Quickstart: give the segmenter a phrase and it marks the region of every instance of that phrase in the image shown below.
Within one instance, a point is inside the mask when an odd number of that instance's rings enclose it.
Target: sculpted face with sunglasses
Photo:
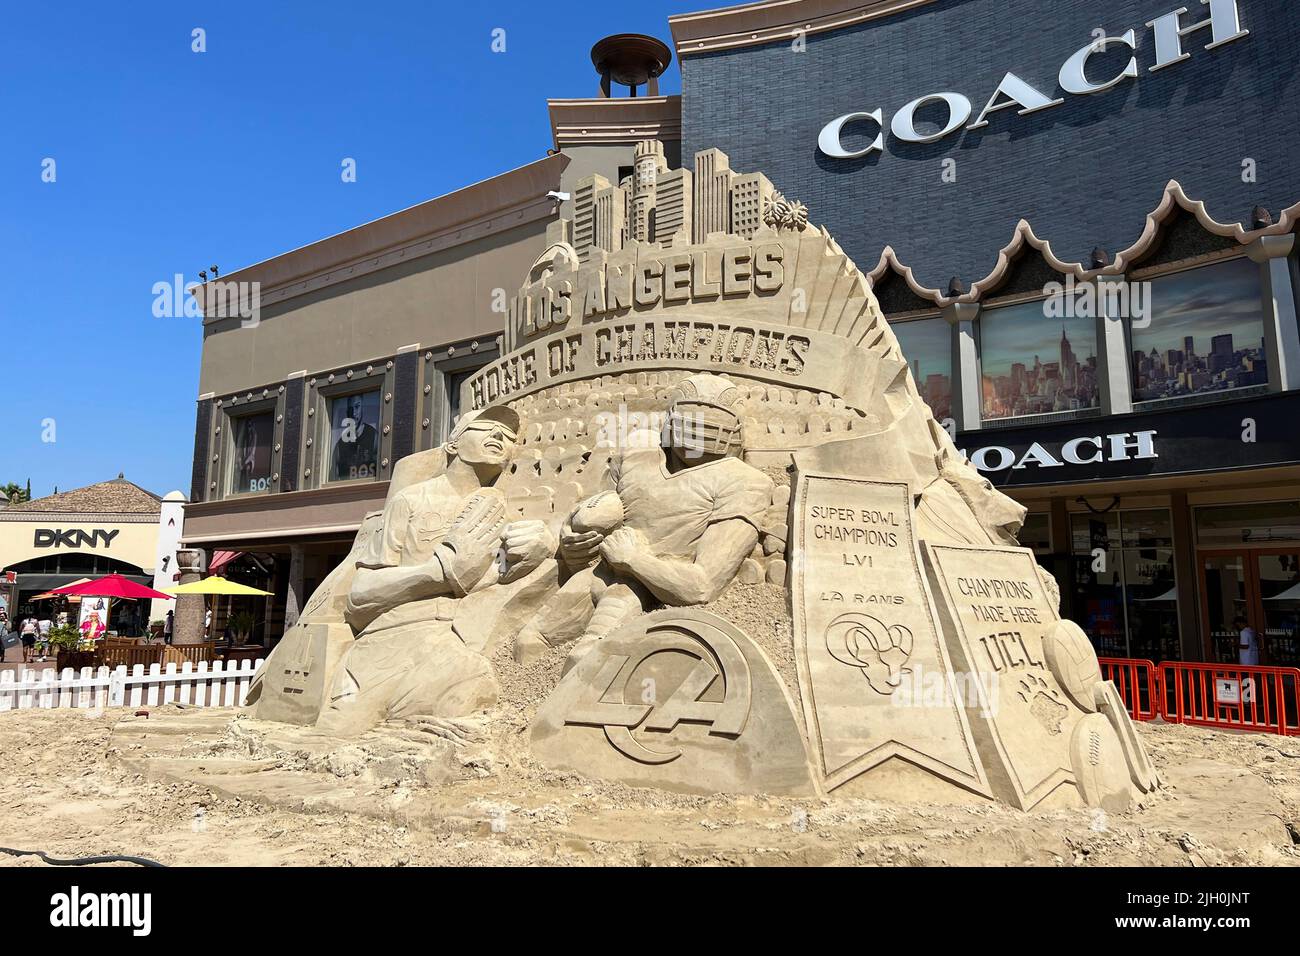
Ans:
[[[327,732],[345,735],[360,733],[387,719],[414,717],[450,718],[493,705],[499,688],[485,656],[466,646],[451,626],[458,603],[465,595],[525,576],[555,552],[555,537],[540,520],[508,522],[505,495],[493,485],[513,455],[519,427],[518,417],[508,408],[497,407],[463,417],[441,449],[441,460],[429,475],[390,495],[381,518],[360,550],[347,600],[346,619],[357,637],[340,662],[317,726]]]

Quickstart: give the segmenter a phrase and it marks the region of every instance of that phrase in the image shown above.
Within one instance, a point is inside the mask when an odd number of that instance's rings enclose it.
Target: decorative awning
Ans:
[[[228,565],[243,553],[238,551],[216,550],[209,562],[207,570],[209,574],[214,575],[221,574]]]

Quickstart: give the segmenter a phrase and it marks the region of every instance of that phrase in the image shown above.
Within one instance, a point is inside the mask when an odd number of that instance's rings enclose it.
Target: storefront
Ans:
[[[1021,539],[1061,581],[1065,610],[1083,624],[1103,656],[1235,660],[1242,616],[1259,633],[1263,663],[1299,664],[1300,553],[1300,367],[1295,230],[1300,207],[1299,129],[1287,120],[1300,106],[1293,62],[1300,22],[1288,5],[1259,0],[1206,0],[1177,9],[1165,0],[1090,0],[1046,5],[1032,0],[925,0],[807,3],[767,2],[670,18],[683,78],[683,156],[716,145],[739,167],[762,169],[785,195],[803,201],[870,277],[924,396],[956,442],[990,480],[1031,509]]]
[[[1035,426],[961,433],[959,444],[991,480],[1033,509],[1022,538],[1066,584],[1065,602],[1105,655],[1163,659],[1228,659],[1234,656],[1237,634],[1231,622],[1240,614],[1259,631],[1263,658],[1273,663],[1296,663],[1300,535],[1300,448],[1291,425],[1300,414],[1300,392],[1224,399],[1211,404]]]
[[[116,479],[0,508],[0,568],[8,581],[6,601],[11,620],[54,613],[56,606],[77,618],[84,608],[57,603],[62,599],[32,600],[56,588],[115,572],[136,582],[159,589],[171,586],[177,578],[176,553],[183,527],[185,497],[177,491],[162,499],[120,476]],[[145,603],[127,601],[97,606],[84,602],[86,613],[99,613],[109,629],[127,635],[143,634],[151,621],[164,618],[170,602],[158,600]]]

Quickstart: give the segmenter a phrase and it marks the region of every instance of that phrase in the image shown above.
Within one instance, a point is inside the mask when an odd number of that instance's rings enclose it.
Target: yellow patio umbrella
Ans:
[[[203,579],[164,589],[167,594],[180,595],[274,596],[273,592],[269,592],[231,581],[221,576],[214,575]],[[214,625],[217,612],[212,607]]]
[[[177,595],[231,595],[254,596],[274,596],[273,592],[269,592],[238,583],[219,576],[212,576],[207,578],[181,585],[165,588],[166,593]]]

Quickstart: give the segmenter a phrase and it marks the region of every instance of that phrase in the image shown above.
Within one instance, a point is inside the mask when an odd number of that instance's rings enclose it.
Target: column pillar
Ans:
[[[191,644],[202,643],[204,639],[203,626],[207,597],[199,595],[181,595],[176,598],[173,625],[173,644]],[[177,551],[177,568],[180,574],[179,584],[187,584],[201,579],[206,568],[207,555],[203,549],[182,549]]]
[[[299,619],[307,597],[303,592],[305,585],[305,551],[302,544],[291,544],[284,626],[286,633]]]
[[[1290,255],[1295,245],[1295,234],[1259,237],[1246,248],[1247,255],[1261,267],[1262,304],[1264,323],[1264,340],[1268,366],[1270,390],[1276,392],[1300,389],[1300,329],[1298,325],[1295,293],[1297,276]]]
[[[958,302],[945,307],[941,313],[952,329],[952,412],[958,432],[978,430],[981,426],[981,386],[975,324],[982,308],[979,303],[964,303]]]
[[[270,648],[280,635],[275,632],[273,619],[274,607],[279,590],[281,580],[285,573],[284,562],[272,556],[270,567],[271,572],[267,590],[271,591],[271,596],[262,598],[263,612],[261,616],[261,632],[260,637],[256,638],[264,648]]]
[[[1112,310],[1108,306],[1123,299],[1119,296],[1110,294],[1110,289],[1123,284],[1127,280],[1122,276],[1102,276],[1095,279],[1096,325],[1096,337],[1098,352],[1099,400],[1101,413],[1105,416],[1130,413],[1133,409],[1132,380],[1129,364],[1129,345],[1123,317],[1109,314]]]
[[[1182,659],[1188,661],[1206,661],[1204,637],[1201,632],[1201,605],[1198,593],[1199,583],[1195,544],[1195,529],[1186,491],[1177,491],[1171,494],[1171,508],[1179,637]]]

